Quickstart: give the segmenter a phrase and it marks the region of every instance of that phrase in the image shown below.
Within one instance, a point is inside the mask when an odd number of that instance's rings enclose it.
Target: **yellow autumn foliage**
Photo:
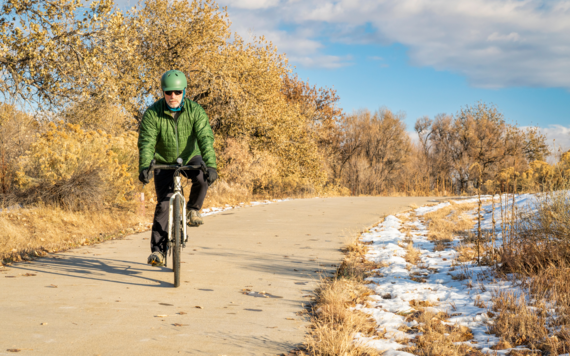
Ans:
[[[48,123],[48,131],[38,136],[37,140],[31,144],[28,151],[20,157],[15,181],[18,188],[25,192],[40,186],[45,187],[55,186],[71,180],[75,176],[86,174],[93,174],[104,183],[105,191],[103,198],[105,203],[120,203],[126,201],[130,193],[135,189],[133,172],[136,172],[137,157],[136,148],[137,135],[133,132],[127,132],[117,136],[113,136],[100,130],[94,131],[84,131],[78,125],[58,123]]]

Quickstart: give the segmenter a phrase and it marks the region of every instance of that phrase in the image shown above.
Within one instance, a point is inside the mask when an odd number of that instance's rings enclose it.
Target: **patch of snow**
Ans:
[[[445,323],[449,325],[460,325],[468,327],[473,334],[473,339],[464,343],[487,353],[496,353],[490,348],[499,342],[499,338],[486,333],[492,320],[487,313],[487,308],[491,307],[493,294],[500,291],[508,291],[518,294],[522,291],[507,281],[495,281],[490,267],[457,262],[458,252],[451,247],[441,251],[434,251],[434,243],[427,238],[428,228],[416,218],[407,222],[416,229],[410,232],[414,247],[421,251],[421,262],[416,266],[405,261],[406,249],[399,245],[405,246],[406,233],[400,231],[404,225],[397,216],[389,215],[384,221],[361,236],[361,241],[371,243],[366,259],[386,266],[379,269],[379,276],[366,278],[373,283],[368,285],[374,292],[366,306],[358,305],[354,308],[368,314],[376,321],[379,331],[386,331],[385,339],[368,338],[358,335],[355,341],[363,342],[387,353],[383,355],[403,356],[411,354],[397,350],[406,346],[396,342],[412,338],[418,335],[402,332],[402,326],[413,327],[417,322],[405,322],[405,316],[415,310],[412,301],[429,301],[433,303],[432,311],[436,312],[440,311],[447,312],[451,317]],[[486,200],[482,206],[482,229],[489,230],[493,229],[491,196],[481,196]],[[528,193],[515,196],[515,203],[518,209],[523,207],[531,209],[536,197]],[[450,206],[449,201],[428,207],[420,207],[414,210],[416,217]],[[498,196],[495,196],[495,229],[500,243],[501,216],[498,204]],[[452,201],[456,204],[477,202],[477,198]],[[497,350],[498,354],[505,354],[510,350]],[[458,274],[464,274],[467,279],[458,278]],[[410,213],[399,216],[410,217]],[[511,204],[504,209],[511,210]],[[503,195],[503,206],[506,199]],[[418,282],[421,278],[425,283]]]

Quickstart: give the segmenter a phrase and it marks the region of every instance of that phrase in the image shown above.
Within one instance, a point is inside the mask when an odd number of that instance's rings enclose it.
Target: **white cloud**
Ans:
[[[276,6],[279,2],[279,0],[232,0],[231,2],[231,6],[236,8],[249,9],[263,9]]]
[[[263,34],[291,56],[301,58],[323,56],[323,40],[350,43],[402,44],[408,47],[411,62],[416,65],[457,72],[467,76],[472,84],[483,87],[533,86],[570,88],[570,0],[451,0],[340,0],[336,1],[316,0],[222,0],[221,5],[227,5],[233,22],[240,33],[245,29],[255,28],[255,34]]]
[[[499,42],[503,41],[506,42],[510,41],[517,42],[521,39],[520,38],[519,34],[515,32],[511,32],[510,34],[506,35],[502,35],[497,32],[494,32],[494,33],[488,36],[487,40],[490,41],[494,41]]]
[[[317,68],[334,69],[347,66],[352,65],[352,56],[342,56],[322,55],[318,56],[308,56],[304,57],[290,56],[289,59],[293,62],[309,68]]]
[[[546,144],[550,147],[551,155],[547,158],[547,162],[552,163],[556,163],[558,158],[558,154],[563,153],[570,150],[570,127],[566,127],[562,125],[550,125],[546,127],[538,127],[540,132],[545,135],[546,139]],[[522,129],[528,129],[531,127],[523,126]]]
[[[556,151],[560,148],[564,152],[570,149],[570,127],[565,127],[561,125],[550,125],[545,128],[540,128],[540,131],[547,137],[547,142],[552,149]]]

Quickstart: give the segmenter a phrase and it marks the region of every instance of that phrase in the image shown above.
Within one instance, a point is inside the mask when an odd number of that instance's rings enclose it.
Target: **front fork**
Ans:
[[[170,245],[174,243],[173,219],[174,219],[174,208],[175,200],[176,196],[179,196],[182,203],[181,219],[182,229],[182,247],[185,247],[188,239],[187,233],[186,214],[186,204],[185,199],[182,193],[181,182],[181,176],[176,176],[178,177],[174,177],[175,191],[171,197],[169,201],[169,207],[168,240],[168,244]]]

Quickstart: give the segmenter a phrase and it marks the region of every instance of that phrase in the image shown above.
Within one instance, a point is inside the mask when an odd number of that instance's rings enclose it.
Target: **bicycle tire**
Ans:
[[[174,222],[173,226],[174,234],[174,243],[172,247],[174,279],[174,287],[179,287],[180,283],[180,276],[181,272],[180,270],[181,238],[181,215],[181,201],[180,196],[176,195],[174,202],[174,209],[173,216]]]

